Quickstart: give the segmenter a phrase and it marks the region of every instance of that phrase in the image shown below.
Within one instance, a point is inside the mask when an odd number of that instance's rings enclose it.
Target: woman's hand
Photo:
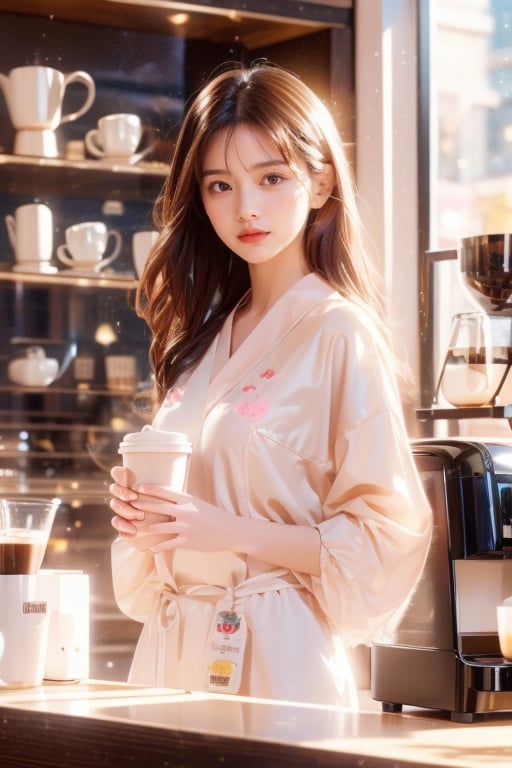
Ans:
[[[130,539],[130,543],[139,550],[147,550],[161,543],[167,537],[150,535],[148,528],[151,524],[156,522],[160,523],[170,518],[168,516],[144,511],[134,505],[140,500],[140,494],[132,488],[134,479],[131,471],[123,467],[113,467],[111,474],[115,482],[109,487],[112,497],[110,504],[111,509],[116,513],[111,522],[114,529],[122,536]]]
[[[111,471],[115,481],[111,488],[113,497],[109,505],[116,514],[111,523],[122,536],[127,536],[135,547],[157,553],[183,548],[204,552],[227,551],[250,556],[261,561],[316,576],[320,575],[320,561],[321,543],[319,531],[314,526],[285,524],[238,516],[189,494],[177,492],[168,487],[145,484],[130,485],[130,478],[122,473],[127,471],[119,467]]]
[[[126,515],[130,515],[129,524],[138,530],[136,535],[140,535],[142,523],[138,521],[137,514],[144,513],[144,535],[154,537],[155,543],[150,547],[154,552],[174,550],[178,548],[184,548],[207,552],[227,550],[234,551],[233,530],[238,518],[228,512],[189,494],[177,492],[168,487],[145,484],[136,485],[137,499],[130,499],[128,511],[123,500],[119,505],[111,503],[112,509],[123,516],[123,526],[127,521]]]

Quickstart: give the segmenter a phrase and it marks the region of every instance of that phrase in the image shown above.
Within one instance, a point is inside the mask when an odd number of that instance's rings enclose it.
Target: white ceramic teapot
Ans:
[[[10,118],[16,131],[14,153],[41,156],[57,156],[57,149],[54,131],[59,125],[75,120],[89,109],[95,99],[95,83],[87,72],[79,71],[64,74],[54,68],[36,65],[15,67],[6,75],[0,73],[0,86],[4,94]],[[72,83],[80,83],[85,86],[87,91],[85,100],[78,110],[62,115],[62,107],[65,90]]]

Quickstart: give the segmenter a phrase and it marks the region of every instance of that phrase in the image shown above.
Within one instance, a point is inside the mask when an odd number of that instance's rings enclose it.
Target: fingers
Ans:
[[[135,476],[133,471],[121,466],[114,466],[111,471],[111,476],[114,480],[116,484],[129,487],[134,485],[135,481]]]
[[[125,536],[135,536],[137,532],[137,528],[128,520],[120,516],[116,515],[111,519],[111,525],[120,535]]]
[[[116,515],[129,521],[133,520],[144,521],[144,512],[136,508],[126,501],[113,495],[113,497],[110,501],[109,506],[116,514]],[[136,493],[134,498],[137,498]]]
[[[111,495],[123,501],[128,502],[136,501],[138,497],[138,493],[133,490],[132,489],[121,484],[114,483],[109,486],[109,490]]]
[[[167,520],[163,522],[154,522],[144,527],[144,535],[155,534],[161,534],[167,536],[176,536],[179,532],[179,526],[176,522],[174,518]]]
[[[137,493],[176,504],[183,504],[188,502],[191,498],[189,494],[179,492],[169,487],[151,484],[140,483],[136,485]]]

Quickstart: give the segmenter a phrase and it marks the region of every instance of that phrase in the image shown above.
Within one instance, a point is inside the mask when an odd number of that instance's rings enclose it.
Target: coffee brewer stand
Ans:
[[[371,693],[385,712],[400,712],[403,704],[447,711],[454,722],[472,722],[478,714],[512,710],[512,663],[507,663],[501,654],[497,630],[496,607],[512,594],[512,432],[511,439],[486,440],[466,438],[424,439],[412,442],[414,455],[434,516],[433,537],[423,573],[410,602],[398,621],[389,639],[373,643],[371,651]],[[498,401],[511,367],[502,354],[512,355],[512,234],[473,237],[463,240],[460,251],[460,267],[463,280],[482,308],[489,321],[485,356],[475,360],[456,355],[458,365],[466,365],[472,375],[493,375],[497,382],[488,402],[466,403],[463,408],[434,406],[418,410],[420,420],[483,417],[507,418],[512,427],[512,403]],[[501,337],[499,355],[493,346],[492,335],[497,327]],[[496,375],[495,362],[506,366]],[[423,325],[422,344],[428,333]],[[503,343],[503,332],[508,333],[508,342]]]

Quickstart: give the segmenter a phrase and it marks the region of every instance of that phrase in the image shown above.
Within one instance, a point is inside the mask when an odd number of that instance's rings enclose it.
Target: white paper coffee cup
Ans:
[[[125,436],[119,446],[119,452],[123,458],[123,466],[131,470],[134,476],[134,483],[147,483],[168,486],[180,492],[185,486],[189,459],[193,447],[185,434],[156,430],[149,426],[145,426],[140,432],[130,433]]]

